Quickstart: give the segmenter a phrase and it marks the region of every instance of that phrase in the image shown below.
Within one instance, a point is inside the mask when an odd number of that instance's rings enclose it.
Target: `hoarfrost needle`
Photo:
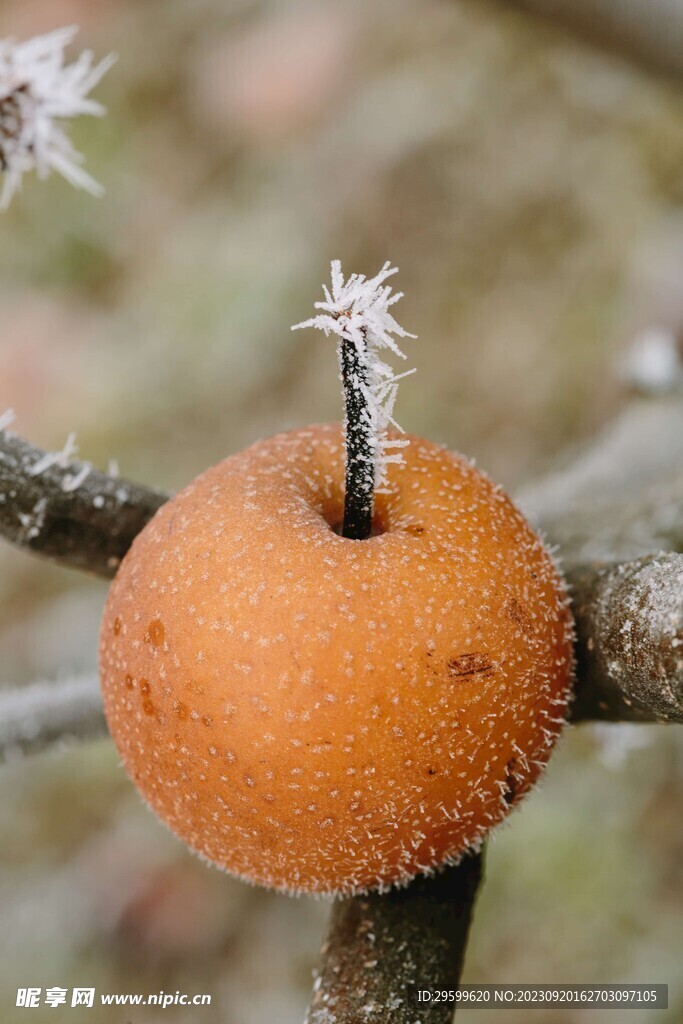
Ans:
[[[65,65],[65,50],[77,33],[78,27],[70,26],[18,44],[11,39],[0,40],[0,209],[6,209],[15,193],[20,189],[23,175],[34,170],[44,180],[54,169],[75,187],[100,195],[103,189],[82,167],[83,157],[72,145],[61,122],[83,114],[100,116],[105,112],[101,105],[87,96],[116,59],[112,54],[94,66],[92,54],[85,50],[73,64]]]

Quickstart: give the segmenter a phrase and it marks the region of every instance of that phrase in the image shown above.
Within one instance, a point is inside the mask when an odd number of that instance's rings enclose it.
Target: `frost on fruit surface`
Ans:
[[[19,43],[11,39],[0,40],[0,171],[2,175],[2,187],[0,191],[0,209],[7,208],[13,196],[20,189],[23,175],[35,170],[42,180],[55,170],[74,186],[100,196],[103,188],[82,168],[83,156],[72,146],[62,122],[81,115],[103,115],[104,107],[87,96],[115,61],[111,55],[94,66],[92,53],[84,51],[73,64],[65,64],[65,50],[78,32],[78,27],[71,26]]]
[[[463,458],[413,436],[402,463],[388,466],[386,491],[377,498],[377,514],[384,531],[358,544],[335,533],[344,499],[344,452],[340,428],[332,423],[280,434],[206,471],[160,510],[134,543],[110,589],[101,631],[100,666],[107,721],[125,766],[145,799],[169,827],[200,855],[246,880],[289,892],[351,893],[397,886],[458,860],[467,847],[477,847],[536,781],[563,726],[571,671],[571,623],[561,582],[545,547],[502,491]]]
[[[389,436],[388,432],[391,425],[402,433],[402,429],[392,416],[400,380],[413,373],[414,369],[398,374],[381,358],[380,353],[386,350],[402,359],[407,358],[393,337],[416,338],[398,324],[390,310],[404,295],[400,292],[392,294],[392,288],[384,282],[399,271],[387,261],[374,277],[367,279],[365,275],[353,274],[345,280],[339,260],[331,262],[331,290],[323,284],[325,300],[314,304],[321,312],[313,317],[293,326],[291,330],[312,327],[322,330],[326,336],[332,334],[356,347],[364,377],[354,383],[365,399],[371,432],[371,450],[367,456],[374,466],[375,484],[379,488],[386,482],[387,466],[402,460],[401,448],[409,444],[407,440]]]

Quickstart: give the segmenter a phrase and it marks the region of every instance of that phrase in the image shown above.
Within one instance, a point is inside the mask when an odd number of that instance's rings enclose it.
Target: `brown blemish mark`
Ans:
[[[202,723],[207,727],[211,727],[213,723],[213,719],[209,716],[203,716],[202,719]]]
[[[176,715],[181,721],[185,721],[188,719],[189,713],[187,705],[181,701],[176,700],[173,705]]]
[[[154,715],[156,709],[153,701],[149,699],[145,699],[143,702],[142,707],[145,714],[149,716]]]
[[[437,774],[437,769],[432,767],[431,766],[428,770],[428,775],[432,776],[436,774]]]
[[[139,684],[139,688],[141,693],[146,695],[150,693],[151,688],[148,679],[142,678]]]
[[[129,674],[125,674],[125,685],[127,689],[132,690],[134,687],[134,682],[133,677]]]
[[[113,628],[113,632],[116,637],[120,634],[122,626],[121,617],[117,616],[114,621]]]
[[[478,652],[463,654],[449,660],[448,665],[449,672],[452,677],[458,678],[475,675],[490,676],[493,672],[493,664],[486,654]]]
[[[405,532],[413,536],[420,536],[424,534],[426,529],[423,525],[419,524],[410,524],[404,527]]]
[[[530,633],[533,629],[533,622],[527,610],[517,599],[513,597],[505,604],[505,614],[525,633]]]
[[[146,642],[150,642],[155,647],[159,647],[163,644],[165,637],[165,629],[162,622],[158,619],[155,619],[149,624],[147,633],[146,633],[144,638]]]

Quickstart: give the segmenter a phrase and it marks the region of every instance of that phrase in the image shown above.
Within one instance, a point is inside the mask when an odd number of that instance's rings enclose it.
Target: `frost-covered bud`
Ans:
[[[88,94],[116,60],[112,54],[93,67],[93,55],[86,50],[73,64],[65,65],[65,49],[77,33],[78,28],[73,25],[18,44],[10,39],[0,40],[0,172],[2,176],[0,192],[0,209],[5,209],[21,186],[23,175],[35,169],[44,180],[54,169],[76,187],[84,189],[95,195],[101,194],[102,187],[82,169],[82,157],[71,144],[61,122],[83,114],[102,115],[105,109],[97,102],[88,98]]]

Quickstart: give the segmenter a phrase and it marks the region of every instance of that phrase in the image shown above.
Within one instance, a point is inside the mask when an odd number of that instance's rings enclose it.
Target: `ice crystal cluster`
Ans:
[[[73,146],[61,122],[82,115],[103,115],[104,107],[87,96],[116,59],[112,55],[93,66],[93,55],[85,50],[73,64],[65,65],[65,50],[78,32],[74,25],[18,44],[10,39],[0,40],[0,170],[2,177],[0,192],[0,209],[5,209],[21,186],[23,175],[35,169],[42,180],[55,170],[75,187],[84,189],[95,195],[101,194],[102,188],[82,167],[83,157]]]
[[[384,283],[399,270],[387,262],[374,277],[367,279],[365,275],[353,274],[345,281],[339,260],[331,262],[331,290],[323,284],[325,300],[314,304],[321,312],[313,317],[293,326],[292,330],[308,327],[320,329],[328,336],[332,334],[356,347],[364,378],[355,383],[365,400],[372,441],[372,457],[375,468],[375,485],[380,488],[385,479],[387,464],[402,461],[401,450],[409,441],[388,437],[389,425],[402,429],[392,417],[399,381],[415,371],[396,374],[379,354],[387,350],[402,359],[407,358],[393,336],[415,338],[398,324],[389,309],[404,296],[401,292],[393,294],[390,286]]]

